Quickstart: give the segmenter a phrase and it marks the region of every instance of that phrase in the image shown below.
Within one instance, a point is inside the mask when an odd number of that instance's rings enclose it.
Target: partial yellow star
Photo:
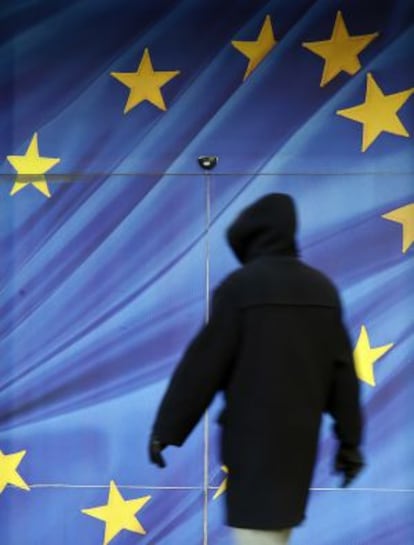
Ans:
[[[136,533],[145,535],[147,533],[135,516],[151,498],[151,496],[145,496],[140,498],[129,500],[125,500],[120,493],[115,482],[111,480],[108,500],[108,504],[101,506],[82,510],[82,513],[101,520],[105,522],[105,528],[104,545],[106,545],[119,533],[124,529]]]
[[[301,45],[317,55],[325,59],[325,62],[320,86],[322,87],[332,80],[342,71],[346,72],[350,75],[354,75],[360,70],[361,66],[358,56],[379,34],[378,32],[362,35],[351,36],[348,32],[341,12],[338,10],[331,38],[329,40],[310,42],[306,42]]]
[[[25,155],[10,155],[6,158],[14,168],[18,175],[12,188],[10,195],[14,195],[28,185],[31,184],[43,194],[48,197],[51,196],[46,179],[44,175],[47,172],[54,166],[60,162],[60,158],[43,157],[39,155],[38,140],[38,134],[34,133],[26,152]]]
[[[30,490],[30,488],[22,478],[17,471],[18,467],[26,453],[25,450],[10,454],[4,454],[0,449],[0,494],[3,492],[7,485],[13,485],[16,487],[26,490]]]
[[[409,89],[392,94],[384,95],[371,73],[368,72],[365,102],[359,105],[335,112],[339,115],[360,123],[363,125],[362,152],[366,151],[368,148],[382,132],[386,132],[397,135],[408,137],[410,135],[399,118],[397,113],[414,92],[414,88]]]
[[[222,482],[219,487],[215,493],[213,497],[213,500],[215,500],[223,494],[224,494],[227,489],[227,484],[228,480],[227,476]],[[228,469],[225,465],[221,466],[221,470],[228,475]]]
[[[249,59],[248,66],[243,78],[244,82],[251,73],[263,60],[267,56],[277,43],[275,39],[270,16],[267,15],[257,40],[253,41],[233,41],[231,42],[233,46]]]
[[[354,352],[354,357],[356,373],[359,379],[365,382],[371,386],[376,386],[375,376],[373,368],[374,364],[394,346],[394,342],[376,347],[371,347],[370,341],[366,327],[362,325],[360,333]]]
[[[402,239],[402,252],[405,253],[410,247],[414,241],[414,203],[409,204],[393,210],[381,216],[385,219],[399,223],[402,225],[403,234]]]
[[[115,78],[130,89],[128,99],[124,109],[125,114],[142,102],[146,100],[148,101],[163,111],[167,110],[164,99],[161,93],[161,88],[168,82],[175,77],[180,74],[180,71],[154,71],[148,48],[145,48],[141,61],[136,72],[111,72],[111,76]]]

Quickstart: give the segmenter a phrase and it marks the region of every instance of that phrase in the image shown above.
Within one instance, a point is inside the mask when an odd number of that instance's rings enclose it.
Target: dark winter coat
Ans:
[[[229,469],[227,500],[227,521],[230,526],[257,529],[280,529],[295,526],[303,519],[316,455],[318,435],[322,414],[329,411],[334,418],[337,437],[345,445],[356,446],[360,443],[361,427],[357,380],[355,374],[351,347],[341,319],[341,307],[336,288],[324,275],[300,261],[296,256],[295,243],[296,218],[292,200],[287,195],[273,194],[263,198],[243,212],[227,233],[229,242],[243,266],[227,278],[215,291],[210,320],[191,343],[176,370],[159,409],[153,431],[162,442],[178,446],[183,443],[219,390],[224,390],[226,405],[220,420],[222,427],[222,459]]]

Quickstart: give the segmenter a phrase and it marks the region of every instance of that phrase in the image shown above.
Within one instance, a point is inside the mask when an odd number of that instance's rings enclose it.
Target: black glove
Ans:
[[[341,445],[338,450],[335,461],[335,470],[338,472],[343,474],[344,478],[341,487],[347,487],[351,483],[360,472],[364,466],[363,456],[357,447],[349,447]]]
[[[166,444],[161,442],[156,436],[152,435],[150,439],[149,446],[149,457],[152,463],[162,468],[166,468],[166,463],[161,453],[163,449],[167,446]]]

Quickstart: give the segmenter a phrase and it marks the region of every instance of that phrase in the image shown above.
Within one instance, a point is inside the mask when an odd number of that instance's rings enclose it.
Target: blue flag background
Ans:
[[[219,397],[182,449],[167,449],[168,469],[161,471],[148,463],[146,448],[154,413],[173,370],[190,339],[208,317],[208,303],[214,286],[237,265],[225,242],[224,231],[241,209],[262,195],[276,190],[294,196],[300,217],[299,245],[303,259],[328,273],[341,291],[350,332],[361,366],[360,377],[366,424],[364,450],[368,465],[351,489],[341,489],[332,469],[335,444],[328,418],[324,425],[306,522],[293,533],[292,545],[405,545],[414,542],[413,326],[414,156],[414,5],[404,0],[298,0],[294,2],[234,0],[72,1],[26,0],[2,3],[0,49],[0,455],[0,541],[1,545],[58,545],[103,543],[105,523],[81,512],[107,503],[110,481],[114,481],[126,501],[150,495],[151,499],[136,515],[147,534],[123,530],[111,538],[112,544],[225,545],[232,541],[223,522],[224,494],[220,486],[225,478],[217,452],[218,427],[215,422],[221,402]],[[351,37],[379,33],[358,55],[361,66],[353,75],[342,70],[321,87],[324,59],[302,45],[331,38],[339,10]],[[130,90],[112,74],[136,72],[147,49],[155,71],[180,71],[160,88],[165,110],[144,99],[124,113]],[[266,20],[270,20],[276,42],[244,80],[249,60],[231,41],[257,41]],[[385,120],[389,102],[375,102],[361,123],[336,113],[366,103],[370,77],[385,96],[408,92]],[[37,140],[39,157],[61,159],[45,173],[21,171],[14,157],[27,156]],[[10,480],[5,460],[25,450],[16,472],[31,491]],[[200,170],[196,158],[205,153],[219,156],[218,166],[208,175]],[[374,129],[379,133],[362,152],[363,132]],[[47,197],[34,182],[46,182],[51,196]],[[369,338],[369,348],[360,341],[363,326]],[[372,369],[375,385],[363,376]],[[385,347],[381,355],[371,349]]]

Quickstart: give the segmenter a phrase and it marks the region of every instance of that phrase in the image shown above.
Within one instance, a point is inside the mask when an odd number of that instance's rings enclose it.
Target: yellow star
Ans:
[[[104,545],[106,545],[120,532],[124,529],[140,534],[146,535],[146,532],[134,515],[151,499],[151,496],[145,496],[140,498],[129,500],[124,500],[117,487],[115,482],[111,480],[108,501],[107,505],[82,510],[82,513],[101,520],[105,522],[105,528]]]
[[[267,15],[257,40],[253,41],[232,41],[231,44],[249,59],[248,66],[243,78],[244,82],[251,73],[263,60],[274,47],[277,43],[274,36],[272,26],[270,15]]]
[[[10,155],[6,158],[14,168],[18,175],[9,195],[13,195],[28,185],[32,185],[47,197],[51,196],[44,174],[50,170],[54,166],[61,161],[59,158],[42,157],[39,155],[38,142],[38,134],[34,133],[25,155]]]
[[[25,490],[30,490],[30,488],[16,470],[26,453],[25,450],[6,455],[0,449],[0,494],[3,492],[7,485],[12,485]]]
[[[379,359],[395,345],[391,343],[373,348],[371,346],[366,327],[362,325],[360,333],[354,352],[355,367],[358,378],[371,386],[375,386],[376,384],[373,368],[374,364]]]
[[[143,55],[138,68],[136,72],[111,72],[111,75],[130,89],[128,99],[124,109],[124,114],[128,113],[129,111],[142,102],[146,100],[165,112],[167,109],[160,89],[168,82],[175,77],[180,74],[180,71],[154,71],[148,48],[146,48]]]
[[[227,484],[228,478],[226,477],[222,482],[219,487],[215,493],[213,497],[213,500],[215,500],[223,494],[224,494],[227,489]],[[221,466],[221,470],[228,475],[228,468],[225,466]]]
[[[365,102],[359,105],[349,108],[337,111],[337,114],[357,122],[363,124],[363,130],[362,151],[364,152],[376,139],[383,132],[389,132],[389,133],[408,137],[409,134],[397,115],[399,110],[414,92],[414,88],[409,89],[393,94],[385,95],[373,78],[372,74],[368,73]]]
[[[382,215],[382,217],[388,220],[396,222],[401,224],[403,229],[402,252],[405,253],[409,249],[411,245],[414,241],[414,203],[406,205]]]
[[[320,85],[322,87],[332,80],[342,71],[346,72],[350,75],[354,75],[360,70],[361,66],[358,56],[379,34],[378,32],[364,35],[350,36],[347,29],[341,12],[338,10],[331,38],[329,40],[310,42],[306,42],[301,45],[317,55],[325,59],[324,68]]]

